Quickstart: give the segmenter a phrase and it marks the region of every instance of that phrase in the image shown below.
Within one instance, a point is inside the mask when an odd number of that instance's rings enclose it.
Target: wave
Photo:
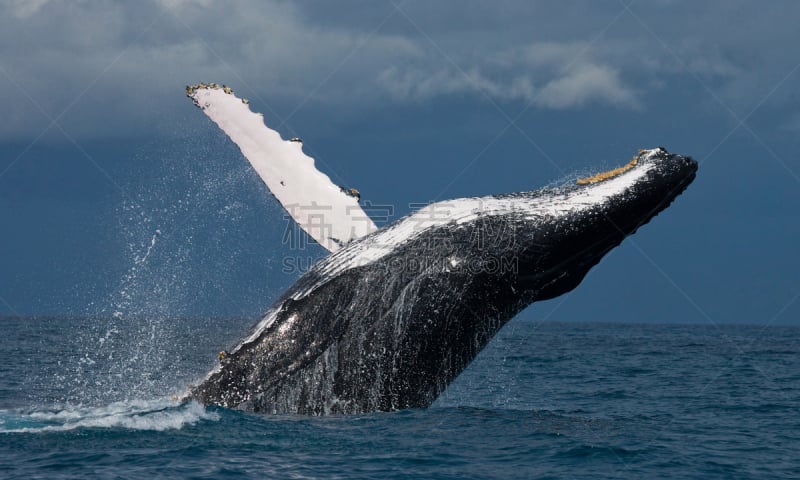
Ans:
[[[195,424],[203,420],[214,421],[220,420],[218,413],[208,410],[197,402],[178,403],[168,398],[151,400],[131,400],[115,402],[102,406],[61,405],[47,408],[37,407],[26,409],[0,410],[0,433],[22,433],[59,432],[85,428],[159,431],[180,429],[186,426]]]

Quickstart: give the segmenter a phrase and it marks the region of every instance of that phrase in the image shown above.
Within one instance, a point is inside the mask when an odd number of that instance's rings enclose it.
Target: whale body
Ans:
[[[302,215],[292,215],[304,229],[332,252],[303,275],[272,306],[250,335],[231,351],[220,355],[220,363],[199,385],[191,389],[189,396],[206,404],[273,414],[346,414],[428,407],[480,352],[502,326],[532,302],[554,298],[575,288],[602,257],[670,204],[694,179],[698,164],[693,159],[658,148],[640,151],[628,165],[571,184],[528,192],[436,202],[377,231],[370,221],[366,227],[352,198],[338,197],[339,187],[330,188],[328,177],[295,191],[280,189],[297,182],[298,169],[314,160],[304,156],[276,170],[274,156],[303,154],[275,133],[249,117],[254,114],[228,90],[203,85],[187,88],[187,95],[236,142],[282,204],[290,211],[289,200],[318,188],[331,202],[326,220],[339,222],[335,236],[302,224]],[[359,232],[347,223],[360,221]]]

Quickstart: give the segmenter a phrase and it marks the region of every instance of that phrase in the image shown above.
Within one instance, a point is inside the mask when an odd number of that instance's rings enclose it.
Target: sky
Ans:
[[[423,202],[530,190],[623,165],[640,148],[662,146],[700,161],[697,179],[675,203],[608,255],[571,294],[530,307],[519,317],[537,321],[641,322],[720,324],[798,325],[800,316],[800,160],[798,154],[800,127],[800,2],[719,0],[529,1],[257,1],[155,0],[136,2],[106,1],[0,0],[0,261],[0,315],[99,315],[238,318],[250,321],[258,317],[324,251],[297,238],[291,223],[233,144],[184,96],[184,86],[202,81],[228,84],[285,137],[303,137],[305,150],[335,182],[355,187],[382,212],[378,224],[397,219]]]

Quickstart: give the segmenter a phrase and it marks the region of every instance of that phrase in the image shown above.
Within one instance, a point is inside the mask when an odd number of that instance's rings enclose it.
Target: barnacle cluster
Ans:
[[[634,156],[631,161],[624,166],[588,177],[578,179],[576,184],[583,185],[597,183],[624,173],[636,166],[640,156],[644,151],[639,149],[639,155]]]
[[[358,200],[360,200],[361,196],[360,192],[357,189],[353,188],[348,188],[341,186],[340,187],[340,191],[346,194],[347,195],[357,199]]]
[[[202,108],[199,104],[197,99],[194,95],[198,90],[203,89],[213,89],[217,90],[221,89],[226,94],[234,95],[232,88],[224,84],[222,85],[213,82],[211,83],[200,83],[193,85],[186,85],[186,95],[191,98],[196,106]],[[243,104],[247,105],[249,102],[246,98],[242,98],[241,100]]]

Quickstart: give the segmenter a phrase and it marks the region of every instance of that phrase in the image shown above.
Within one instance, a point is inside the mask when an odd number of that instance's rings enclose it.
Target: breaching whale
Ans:
[[[315,240],[333,252],[310,269],[274,303],[250,335],[231,351],[220,355],[219,364],[188,396],[204,403],[262,413],[345,414],[427,407],[474,358],[504,324],[532,302],[553,298],[573,289],[602,257],[670,204],[694,179],[698,165],[693,159],[658,148],[642,150],[624,167],[579,180],[573,184],[520,193],[435,202],[381,229],[376,229],[348,190],[335,185],[313,167],[313,160],[303,154],[297,138],[286,142],[227,87],[203,84],[187,88],[187,95],[232,138],[286,209]],[[312,221],[301,203],[323,206],[323,221]],[[291,190],[298,181],[304,187]]]

